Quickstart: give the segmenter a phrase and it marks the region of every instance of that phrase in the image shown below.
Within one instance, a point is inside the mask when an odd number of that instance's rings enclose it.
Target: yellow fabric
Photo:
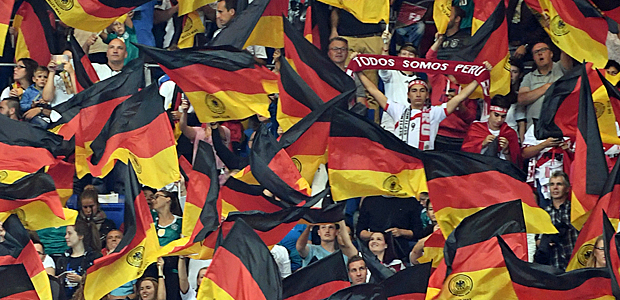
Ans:
[[[4,24],[0,23],[0,49],[4,49],[5,42],[9,27],[8,24]],[[0,56],[3,56],[3,51],[0,51]]]
[[[41,271],[41,272],[32,277],[31,276],[31,281],[35,289],[40,300],[53,300],[52,293],[49,278],[45,271]]]
[[[493,268],[480,270],[471,272],[455,273],[449,275],[446,279],[437,299],[471,299],[482,300],[487,299],[491,300],[498,299],[502,299],[506,300],[511,299],[518,299],[512,285],[511,279],[507,269],[504,267],[499,268]],[[471,289],[463,296],[458,293],[464,293],[469,289],[456,286],[452,279],[458,276],[464,276],[470,277],[471,282],[465,285],[468,287],[471,285]],[[452,283],[452,289],[450,289],[450,283]]]
[[[397,174],[366,170],[342,170],[328,169],[328,173],[331,185],[333,201],[339,201],[359,197],[378,195],[388,195],[402,198],[413,197],[417,197],[420,192],[428,192],[424,168],[412,170],[404,170]]]
[[[577,230],[581,230],[587,219],[590,213],[590,212],[585,210],[585,209],[581,204],[573,191],[571,191],[571,223]]]
[[[194,227],[199,219],[202,208],[195,205],[195,204],[186,201],[183,212],[182,225],[182,236],[190,237],[193,232]]]
[[[616,116],[610,101],[606,88],[602,86],[593,91],[592,97],[594,102],[601,139],[603,143],[614,144],[620,144],[620,139],[618,136],[615,123],[616,121]]]
[[[185,19],[183,29],[177,45],[180,49],[193,47],[194,43],[194,38],[196,34],[205,32],[205,28],[199,16],[198,12],[195,11],[188,14]]]
[[[0,168],[0,183],[11,184],[23,177],[30,174],[30,173],[14,170],[1,170]]]
[[[321,164],[327,164],[327,155],[320,156],[308,155],[296,155],[291,157],[294,162],[299,162],[298,169],[302,169],[300,171],[301,176],[309,183],[311,184],[318,169]]]
[[[224,290],[217,285],[214,281],[209,278],[205,277],[199,287],[197,295],[197,300],[236,300]]]
[[[598,237],[597,235],[589,240],[583,243],[579,249],[574,249],[573,252],[577,251],[575,255],[571,259],[566,269],[567,272],[577,269],[584,268],[586,267],[587,259],[592,255],[593,247]],[[609,218],[615,230],[617,231],[619,220],[617,219]],[[602,234],[602,230],[600,233]]]
[[[251,171],[247,165],[244,169],[232,176],[235,178],[248,184],[253,185],[260,185],[253,175]]]
[[[257,23],[245,43],[244,48],[247,48],[248,46],[257,45],[274,48],[284,48],[284,42],[283,25],[282,16],[262,16]]]
[[[223,199],[221,199],[221,205],[222,209],[221,216],[222,219],[226,219],[229,213],[233,212],[238,211],[238,208]]]
[[[73,190],[71,189],[57,189],[57,193],[59,194],[60,199],[63,206],[66,206],[66,203],[68,200],[73,194]]]
[[[600,71],[605,75],[605,77],[611,84],[615,86],[620,80],[620,73],[614,76],[609,74],[603,70]]]
[[[433,10],[433,19],[435,23],[438,33],[443,34],[446,32],[448,23],[450,19],[451,14],[452,0],[435,0]]]
[[[122,15],[109,18],[101,18],[91,15],[84,11],[78,0],[65,1],[55,0],[47,0],[47,2],[63,23],[70,27],[78,28],[90,32],[100,32],[111,24]],[[126,11],[130,11],[129,7]]]
[[[267,94],[278,91],[277,81],[275,91],[252,95],[245,94],[234,91],[220,91],[213,94],[209,94],[204,91],[185,92],[188,98],[192,104],[201,123],[205,123],[244,119],[257,114],[270,118],[268,107],[270,102]],[[219,101],[217,108],[212,105],[212,101]]]
[[[178,3],[178,15],[181,16],[195,11],[199,8],[206,5],[218,1],[216,0],[179,0]]]
[[[84,293],[85,299],[100,299],[117,287],[122,285],[141,276],[149,265],[157,260],[157,255],[159,248],[159,244],[154,225],[150,223],[150,227],[147,229],[146,236],[134,249],[112,263],[93,272],[87,275],[84,288]],[[140,256],[142,259],[135,259]],[[114,273],[114,277],[109,275]]]
[[[54,215],[46,204],[40,201],[36,201],[27,204],[17,209],[6,212],[0,212],[0,221],[4,221],[13,213],[17,214],[25,228],[34,231],[46,228],[74,225],[78,214],[76,210],[65,208],[63,208],[64,215],[64,219]]]
[[[19,15],[15,15],[13,25],[16,29],[18,34],[16,41],[15,50],[15,61],[17,61],[22,58],[29,58],[31,57],[26,43],[24,39],[22,29],[21,31],[21,26],[23,19],[23,17]]]
[[[424,247],[424,253],[422,257],[418,258],[418,262],[421,263],[425,263],[433,261],[432,262],[432,266],[433,268],[437,268],[442,260],[443,260],[443,248],[435,247]]]
[[[350,13],[363,23],[378,23],[382,20],[388,22],[390,14],[390,0],[357,0],[353,1],[349,0],[319,0],[319,1],[335,7],[340,8]]]

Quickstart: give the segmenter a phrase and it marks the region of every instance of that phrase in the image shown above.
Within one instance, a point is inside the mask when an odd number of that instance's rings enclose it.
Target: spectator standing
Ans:
[[[96,240],[96,244],[101,246],[93,250],[99,250],[106,247],[106,236],[111,230],[116,229],[115,223],[111,220],[106,218],[106,214],[100,207],[98,200],[98,194],[94,186],[86,186],[80,195],[79,204],[79,213],[78,218],[85,221],[93,231],[93,235]]]
[[[319,226],[318,234],[320,238],[320,245],[316,245],[308,243],[309,234],[314,225],[307,226],[297,240],[296,244],[296,248],[303,260],[303,268],[316,260],[319,260],[338,250],[338,236],[344,243],[339,247],[342,251],[344,257],[346,258],[357,254],[357,250],[353,245],[346,231],[344,220],[336,224],[326,224],[316,225]]]
[[[208,267],[203,267],[198,270],[197,274],[196,283],[196,289],[191,289],[189,283],[187,265],[187,258],[183,257],[179,257],[178,265],[179,277],[179,281],[180,295],[182,300],[196,300],[197,294],[197,290],[199,289],[200,285],[206,274]]]
[[[181,237],[182,227],[182,213],[178,198],[175,193],[167,191],[161,190],[156,192],[152,201],[152,208],[157,211],[157,217],[155,220],[155,226],[159,241],[160,246],[164,246]],[[178,271],[178,257],[164,257],[165,265],[163,271],[166,278],[165,283],[165,288],[167,292],[167,299],[180,299]]]
[[[100,35],[104,43],[109,44],[113,40],[118,38],[122,40],[125,44],[127,54],[124,60],[124,64],[126,64],[133,59],[138,58],[139,52],[138,48],[134,45],[138,43],[135,29],[133,25],[132,18],[134,14],[133,12],[129,12],[124,18],[122,17],[114,21],[107,29],[103,31]],[[108,56],[108,60],[110,59]]]

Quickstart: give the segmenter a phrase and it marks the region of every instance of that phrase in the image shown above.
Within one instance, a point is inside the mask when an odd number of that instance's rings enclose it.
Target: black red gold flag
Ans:
[[[601,10],[604,15],[619,23],[620,23],[620,3],[616,1],[612,0],[590,0],[597,8]]]
[[[317,109],[324,102],[294,70],[286,59],[282,59],[280,63],[280,75],[278,83],[279,90],[277,118],[278,123],[283,130],[285,132],[307,115],[313,110]]]
[[[284,19],[284,37],[285,57],[289,62],[293,68],[301,77],[324,102],[337,96],[345,92],[356,89],[353,79],[331,61],[327,55],[317,48],[300,34],[287,19]]]
[[[184,92],[192,104],[200,121],[206,123],[220,121],[243,119],[258,114],[269,118],[268,108],[270,101],[267,95],[278,92],[277,83],[277,75],[265,67],[257,64],[252,55],[246,52],[237,52],[221,50],[203,51],[184,50],[170,51],[141,45],[137,45],[141,50],[157,62],[170,77]]]
[[[331,14],[330,6],[321,2],[312,0],[310,3],[306,11],[306,20],[304,24],[304,37],[319,49],[327,49],[329,42],[329,38],[331,30],[330,26],[327,22],[323,22],[320,20],[325,20],[330,18],[330,12]]]
[[[237,220],[215,253],[211,264],[202,282],[198,291],[197,299],[231,299],[242,300],[246,299],[267,300],[282,300],[282,284],[278,267],[269,250],[250,226],[243,220]]]
[[[432,233],[430,237],[424,242],[424,253],[422,257],[418,258],[418,262],[422,263],[431,262],[432,260],[432,267],[437,268],[442,260],[443,258],[443,250],[445,243],[445,238],[442,234],[440,228]]]
[[[338,291],[350,286],[347,270],[341,251],[336,251],[328,256],[309,265],[290,275],[282,281],[283,293],[283,300],[324,299]]]
[[[0,214],[6,216],[11,213],[17,214],[20,218],[25,226],[30,230],[37,230],[50,227],[54,227],[65,226],[74,224],[78,213],[74,210],[64,208],[56,191],[52,177],[48,174],[39,171],[25,176],[11,184],[0,183]]]
[[[159,248],[159,243],[152,217],[145,197],[141,190],[141,186],[137,179],[134,168],[130,162],[128,166],[128,172],[125,182],[124,225],[124,236],[113,252],[96,260],[92,266],[88,268],[84,288],[84,299],[100,299],[117,287],[140,277],[148,266],[157,260],[157,252]]]
[[[131,11],[136,7],[148,2],[150,0],[46,0],[49,5],[64,24],[71,27],[76,28],[90,32],[100,32],[114,22],[118,18]]]
[[[339,201],[357,197],[376,195],[387,195],[397,197],[417,197],[420,192],[428,191],[426,184],[426,177],[422,160],[422,151],[409,146],[395,136],[384,130],[380,126],[354,114],[337,109],[332,112],[332,119],[330,127],[330,135],[328,144],[329,154],[328,172],[334,201]]]
[[[31,299],[52,300],[52,292],[47,274],[27,231],[21,223],[17,215],[10,215],[1,225],[4,231],[3,241],[0,245],[0,274],[2,274],[2,289],[0,289],[0,295],[2,299]],[[6,274],[9,270],[17,272],[12,274]],[[34,291],[34,297],[30,298]]]
[[[95,83],[89,88],[77,94],[67,101],[52,109],[62,117],[49,125],[51,131],[64,137],[65,140],[70,140],[74,135],[79,126],[80,119],[79,115],[84,115],[86,120],[82,121],[90,120],[88,126],[97,126],[90,134],[92,139],[96,137],[116,106],[135,93],[136,93],[144,80],[144,61],[141,59],[135,59],[130,62],[123,68],[122,72],[105,80]],[[88,125],[83,123],[82,126]]]
[[[620,296],[620,287],[618,281],[620,277],[620,257],[619,253],[620,245],[619,236],[612,224],[608,218],[605,212],[603,212],[603,236],[605,244],[604,249],[605,258],[606,262],[606,268],[611,277],[611,286],[613,295],[618,299]]]
[[[603,233],[603,229],[601,221],[603,218],[603,211],[607,212],[609,220],[612,224],[614,228],[618,228],[620,217],[620,165],[617,161],[605,183],[602,193],[580,231],[574,246],[570,261],[567,267],[567,271],[586,267],[587,260],[593,255],[593,251],[597,238]]]
[[[323,199],[322,204],[320,208],[311,207],[306,213],[303,218],[310,224],[335,223],[345,219],[345,214],[346,202],[340,202],[336,203],[332,200],[331,195]]]
[[[544,297],[556,297],[559,299],[615,299],[612,294],[610,275],[606,269],[600,268],[590,268],[574,270],[569,272],[565,272],[552,266],[524,261],[517,257],[506,243],[503,238],[498,236],[497,239],[502,252],[506,267],[510,275],[512,282],[512,286],[518,299],[534,299],[539,298],[544,295]]]
[[[73,194],[73,181],[75,173],[75,167],[74,162],[67,162],[63,160],[57,160],[56,163],[49,167],[46,173],[48,173],[52,178],[61,202],[64,207],[68,200]]]
[[[582,0],[574,1],[550,0],[524,0],[528,7],[542,15],[539,19],[541,24],[555,45],[567,54],[578,61],[583,61],[592,62],[595,68],[604,68],[608,59],[608,54],[606,44],[607,34],[606,30],[600,30],[600,28],[608,28],[607,22],[602,15],[592,4],[587,1]]]
[[[387,300],[387,297],[383,289],[380,285],[371,283],[367,283],[348,287],[337,292],[333,294],[325,300]]]
[[[124,101],[115,108],[96,136],[92,138],[92,131],[98,129],[86,115],[80,114],[80,126],[76,133],[76,173],[79,179],[88,173],[96,177],[106,176],[113,169],[116,159],[127,164],[131,160],[141,184],[158,189],[178,180],[180,176],[175,140],[169,118],[163,106],[163,98],[159,93],[158,84],[152,84]]]
[[[12,13],[15,0],[7,0],[0,3],[0,49],[4,49],[7,34],[8,34],[9,25],[11,20],[11,13]],[[2,51],[0,51],[0,56],[2,56]]]
[[[550,219],[549,214],[539,207],[534,198],[531,188],[524,182],[525,174],[511,162],[494,157],[460,151],[458,152],[431,152],[423,154],[424,167],[426,174],[429,196],[433,198],[433,206],[437,220],[442,232],[446,237],[467,216],[488,206],[517,199],[521,199],[525,216],[526,214],[527,233],[553,233],[557,232]]]
[[[241,211],[241,212],[254,210],[261,211],[268,213],[272,213],[282,209],[281,203],[275,201],[271,201],[267,196],[263,194],[264,187],[257,185],[248,184],[231,176],[220,189],[218,202],[217,204],[218,212],[222,219],[226,219],[229,213],[235,211]]]
[[[193,47],[195,42],[195,38],[197,34],[205,32],[205,28],[199,15],[197,11],[193,11],[183,17],[183,24],[181,33],[180,33],[177,45],[180,49],[189,48]]]
[[[412,266],[400,271],[386,279],[381,284],[388,300],[403,300],[407,299],[414,300],[424,300],[426,295],[426,291],[432,267],[430,263],[425,263]]]
[[[282,21],[288,16],[288,1],[284,0],[254,0],[237,16],[233,19],[227,25],[208,45],[213,47],[222,46],[231,46],[241,50],[253,45],[257,45],[275,48],[284,48]]]
[[[199,8],[211,3],[216,2],[216,0],[179,0],[178,3],[179,7],[178,8],[178,15],[180,16],[188,14],[195,11]]]
[[[0,182],[5,183],[12,183],[24,176],[36,172],[43,167],[53,165],[57,160],[64,156],[69,156],[73,151],[73,145],[65,140],[60,136],[44,130],[25,122],[15,121],[3,115],[0,118],[0,155],[2,162],[0,165]]]
[[[317,0],[331,6],[345,10],[350,13],[363,23],[378,23],[383,20],[387,23],[389,21],[390,11],[390,0],[373,0],[351,1],[327,0]]]
[[[47,65],[50,60],[51,54],[58,54],[60,49],[57,49],[57,42],[54,33],[54,28],[52,27],[53,15],[48,14],[44,0],[26,0],[23,1],[14,18],[13,25],[17,33],[17,38],[15,48],[15,61],[24,58],[32,58],[40,65]]]
[[[76,87],[76,93],[81,92],[95,83],[99,81],[98,75],[94,69],[88,56],[84,52],[82,48],[73,35],[69,35],[69,46],[72,53],[73,60],[73,64],[75,72],[77,86]]]

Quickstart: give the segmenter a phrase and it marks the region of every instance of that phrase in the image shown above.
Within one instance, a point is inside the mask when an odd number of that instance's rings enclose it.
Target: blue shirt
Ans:
[[[22,95],[20,102],[20,108],[22,113],[26,112],[27,111],[32,108],[32,102],[36,100],[40,100],[42,95],[42,92],[36,89],[36,85],[32,84],[26,89]]]
[[[154,36],[152,32],[155,5],[157,1],[154,0],[141,5],[135,9],[134,17],[132,19],[133,23],[136,33],[138,43],[149,46],[155,47],[155,40]]]

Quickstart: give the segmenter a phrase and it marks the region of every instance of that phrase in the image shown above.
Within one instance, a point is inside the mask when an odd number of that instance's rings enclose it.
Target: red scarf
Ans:
[[[482,143],[487,136],[492,134],[491,133],[488,127],[488,122],[473,122],[470,127],[461,149],[463,151],[475,153],[480,153],[482,149]],[[500,132],[497,138],[502,137],[506,138],[508,141],[508,147],[510,151],[510,160],[518,166],[520,166],[521,160],[521,150],[517,133],[504,122],[500,127]]]

